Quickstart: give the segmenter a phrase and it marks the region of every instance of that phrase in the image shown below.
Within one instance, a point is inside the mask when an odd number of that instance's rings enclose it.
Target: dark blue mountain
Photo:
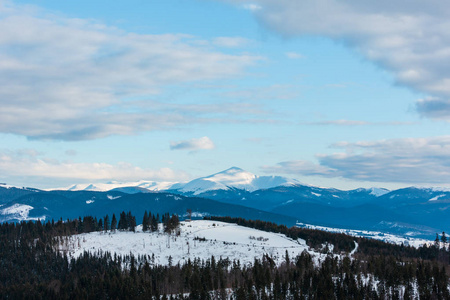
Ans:
[[[146,209],[154,214],[162,214],[168,212],[177,214],[184,218],[188,209],[192,210],[193,217],[199,218],[210,215],[239,217],[269,221],[290,226],[295,225],[296,218],[243,206],[224,203],[205,198],[189,197],[167,193],[140,193],[128,194],[117,191],[102,192],[82,191],[36,191],[36,192],[19,196],[0,207],[0,221],[19,221],[27,219],[71,219],[88,215],[100,218],[108,214],[117,216],[123,211],[131,211],[137,218],[139,223]],[[0,194],[5,191],[0,190]]]

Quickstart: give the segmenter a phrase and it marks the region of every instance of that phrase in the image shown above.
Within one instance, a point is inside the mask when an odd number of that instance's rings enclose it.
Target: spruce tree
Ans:
[[[113,214],[111,224],[111,230],[114,231],[117,229],[117,220],[115,214]]]
[[[148,213],[146,210],[144,213],[142,224],[142,229],[145,233],[149,228],[149,220]]]
[[[446,247],[447,240],[446,233],[444,232],[442,232],[441,241],[443,245],[444,250]]]
[[[104,226],[104,230],[105,232],[109,230],[110,228],[109,217],[107,214],[104,218],[104,222],[103,220]]]
[[[151,231],[154,232],[158,231],[158,221],[155,215],[152,215],[151,220]]]

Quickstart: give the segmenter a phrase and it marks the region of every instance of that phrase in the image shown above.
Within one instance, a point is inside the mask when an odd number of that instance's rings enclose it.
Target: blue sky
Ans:
[[[450,186],[450,100],[450,72],[446,65],[450,58],[450,6],[440,1],[411,1],[408,7],[385,0],[373,4],[354,0],[346,1],[319,0],[315,1],[260,0],[256,1],[0,1],[0,106],[0,181],[14,185],[46,188],[64,186],[74,183],[147,180],[166,181],[184,181],[237,166],[259,175],[284,175],[309,184],[347,189],[359,187]]]

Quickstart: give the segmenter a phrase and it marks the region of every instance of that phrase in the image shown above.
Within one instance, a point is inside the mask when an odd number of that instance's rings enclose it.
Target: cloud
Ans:
[[[391,0],[369,1],[352,0],[344,1],[327,0],[305,1],[277,0],[259,0],[252,2],[261,8],[252,11],[258,20],[269,29],[287,37],[317,35],[328,37],[335,40],[340,41],[362,53],[366,58],[377,63],[393,73],[398,84],[407,86],[416,91],[432,96],[434,100],[428,104],[426,99],[418,104],[418,112],[427,117],[445,119],[450,120],[450,110],[438,111],[444,104],[448,106],[450,102],[450,70],[447,66],[446,62],[450,61],[450,6],[445,1],[435,0],[426,1],[418,0],[409,0],[406,6],[404,2]],[[248,3],[242,0],[228,0],[240,5]]]
[[[308,124],[317,125],[329,125],[348,126],[354,126],[369,125],[370,123],[366,121],[354,120],[348,120],[343,119],[339,120],[335,120],[316,122],[310,123]]]
[[[240,37],[218,37],[213,39],[213,44],[220,47],[234,48],[244,46],[250,43],[248,39]]]
[[[313,122],[305,122],[301,124],[310,125],[324,125],[345,126],[365,126],[374,125],[395,126],[408,125],[412,125],[416,123],[412,122],[402,122],[398,121],[384,122],[373,122],[357,120],[351,120],[342,119],[338,120],[332,120]]]
[[[65,153],[66,155],[71,156],[76,156],[78,154],[76,150],[70,149],[68,150],[66,150]]]
[[[199,150],[210,150],[215,148],[215,146],[212,140],[206,136],[197,139],[195,138],[188,140],[176,142],[171,142],[170,145],[170,149],[173,150],[190,150],[194,151]]]
[[[434,97],[429,97],[419,100],[416,104],[416,108],[419,113],[424,116],[435,119],[439,119],[448,120],[450,115],[450,101],[447,101],[440,98]]]
[[[22,6],[0,1],[0,49],[0,80],[2,84],[0,91],[0,132],[17,134],[36,139],[78,140],[99,138],[111,135],[133,134],[137,132],[176,127],[180,125],[196,123],[198,119],[192,114],[188,117],[184,115],[165,114],[160,110],[155,110],[148,104],[145,114],[130,105],[132,99],[148,99],[160,97],[166,88],[197,82],[212,81],[240,76],[261,57],[248,54],[229,55],[213,45],[213,41],[206,41],[202,44],[198,38],[180,34],[169,34],[153,35],[128,32],[90,20],[74,19],[51,14],[35,7]],[[227,39],[222,37],[222,44],[237,42],[239,37]]]
[[[286,57],[288,57],[290,59],[299,59],[304,58],[304,55],[300,54],[301,53],[291,52],[287,52],[285,53]]]
[[[325,154],[317,155],[318,163],[299,160],[285,161],[273,166],[266,166],[262,168],[267,172],[272,172],[310,176],[339,177],[353,180],[392,183],[423,184],[447,184],[450,177],[450,136],[429,138],[413,138],[384,140],[372,142],[360,142],[354,143],[342,142],[332,145],[333,148],[344,150],[333,154]]]
[[[257,11],[263,8],[260,5],[252,3],[247,3],[243,5],[243,8],[247,10],[253,11]]]
[[[250,87],[241,89],[231,90],[224,93],[222,95],[229,98],[234,99],[240,99],[244,101],[265,100],[289,100],[298,98],[299,92],[295,90],[295,86],[286,84],[275,84],[267,86]],[[262,112],[260,109],[260,113]]]
[[[162,168],[154,170],[138,167],[126,162],[120,162],[116,164],[100,163],[79,163],[68,161],[61,161],[36,154],[34,150],[25,149],[16,151],[6,150],[0,151],[0,177],[8,180],[15,179],[22,184],[26,182],[32,183],[48,184],[50,178],[53,185],[68,184],[75,182],[93,182],[113,180],[124,181],[150,180],[169,181],[185,180],[189,177],[184,172],[177,172],[169,168]]]

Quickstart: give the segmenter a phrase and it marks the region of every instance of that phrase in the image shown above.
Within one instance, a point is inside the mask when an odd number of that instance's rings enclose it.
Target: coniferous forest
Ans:
[[[449,247],[444,232],[433,245],[416,248],[315,230],[285,227],[273,223],[213,216],[212,220],[231,222],[241,225],[267,231],[282,233],[292,238],[303,238],[311,248],[322,249],[324,244],[332,248],[327,257],[318,263],[306,252],[292,258],[286,253],[283,264],[277,266],[268,254],[255,260],[252,264],[242,264],[236,260],[214,257],[191,260],[184,264],[154,265],[151,252],[145,256],[119,256],[106,252],[90,253],[86,252],[78,258],[69,258],[57,250],[59,242],[66,236],[95,231],[135,231],[136,219],[129,213],[121,212],[118,221],[115,215],[99,219],[87,217],[64,221],[5,223],[0,225],[0,298],[5,299],[450,299],[449,288]],[[175,234],[179,221],[178,216],[166,214],[161,216],[145,212],[142,222],[144,231],[156,231],[161,223],[163,234]],[[351,257],[347,255],[354,247],[358,244],[357,252]]]

